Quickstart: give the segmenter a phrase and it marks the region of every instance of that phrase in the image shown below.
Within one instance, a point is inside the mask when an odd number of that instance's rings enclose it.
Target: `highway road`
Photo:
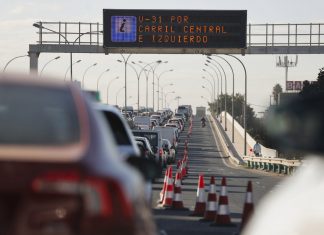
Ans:
[[[153,185],[153,194],[152,207],[154,215],[159,231],[163,234],[175,235],[222,234],[226,235],[236,233],[239,228],[245,198],[247,181],[251,180],[253,185],[253,196],[256,207],[265,194],[270,193],[274,187],[280,187],[280,182],[285,176],[243,168],[233,165],[223,154],[219,146],[218,139],[213,132],[208,122],[205,128],[201,128],[200,119],[194,117],[192,134],[189,140],[188,154],[189,156],[189,174],[183,181],[182,188],[183,206],[189,209],[187,211],[166,209],[162,208],[160,204],[156,203],[159,198],[159,194],[163,186],[163,178],[158,179]],[[233,226],[226,227],[224,226],[210,226],[211,222],[204,222],[198,221],[203,217],[196,217],[190,216],[194,209],[196,197],[199,173],[204,175],[206,196],[208,192],[208,188],[211,176],[216,176],[216,181],[217,197],[219,196],[221,180],[222,177],[226,177],[229,203],[230,215]],[[188,124],[185,131],[181,134],[178,159],[182,159],[184,147],[184,142],[187,138]],[[176,165],[172,164],[174,178],[176,170]]]

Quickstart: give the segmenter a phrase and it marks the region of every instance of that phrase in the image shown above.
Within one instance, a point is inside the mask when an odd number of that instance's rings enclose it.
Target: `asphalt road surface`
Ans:
[[[186,126],[185,131],[181,134],[178,157],[177,160],[183,158],[184,142],[188,138],[189,143],[188,147],[189,169],[188,176],[182,181],[182,195],[184,207],[188,209],[188,211],[165,209],[157,202],[159,198],[159,194],[163,186],[163,178],[158,179],[153,185],[153,194],[152,207],[156,223],[161,234],[176,235],[216,234],[221,235],[234,234],[238,232],[245,198],[247,182],[251,179],[253,186],[253,195],[255,207],[265,194],[270,193],[274,187],[280,187],[280,182],[284,176],[253,170],[251,170],[233,165],[222,153],[219,147],[218,140],[211,128],[209,123],[202,129],[199,118],[193,118],[193,128],[191,137],[187,138],[188,125]],[[206,195],[208,194],[209,188],[210,177],[215,175],[216,181],[216,188],[217,198],[219,197],[221,180],[222,177],[226,177],[230,214],[232,226],[211,226],[211,222],[201,222],[202,217],[189,216],[193,211],[195,206],[199,174],[203,174],[204,178]],[[172,164],[174,178],[176,169],[176,164]]]

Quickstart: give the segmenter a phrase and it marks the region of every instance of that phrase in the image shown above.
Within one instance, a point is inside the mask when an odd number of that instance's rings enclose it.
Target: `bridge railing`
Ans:
[[[288,46],[324,46],[324,23],[295,24],[286,24],[247,24],[247,47],[255,47],[260,46],[265,47]],[[99,23],[77,22],[46,22],[38,21],[34,25],[39,25],[38,30],[39,39],[36,43],[43,44],[62,44],[85,45],[98,45],[102,46],[103,42],[103,24]]]
[[[247,47],[256,46],[263,46],[267,47],[284,46],[324,46],[324,23],[295,24],[291,24],[248,24],[247,29]]]
[[[298,167],[303,163],[299,160],[290,160],[278,158],[255,157],[250,157],[245,156],[243,159],[247,165],[248,168],[255,169],[259,169],[267,171],[270,171],[281,174],[291,174],[295,171],[297,167]]]

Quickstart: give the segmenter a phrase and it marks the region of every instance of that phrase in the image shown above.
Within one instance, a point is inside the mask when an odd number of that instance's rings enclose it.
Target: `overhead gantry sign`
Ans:
[[[104,36],[103,45],[107,53],[235,53],[239,53],[245,50],[246,44],[247,11],[243,10],[234,11],[192,10],[129,10],[103,9],[103,26]]]

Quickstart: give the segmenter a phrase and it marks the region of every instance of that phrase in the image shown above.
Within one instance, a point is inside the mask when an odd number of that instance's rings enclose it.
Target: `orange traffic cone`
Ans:
[[[216,214],[215,223],[212,225],[229,226],[233,226],[233,224],[231,222],[229,208],[228,203],[228,199],[226,185],[226,179],[224,176],[222,179],[221,186],[221,190],[219,200],[217,215]]]
[[[181,183],[180,172],[177,172],[176,175],[174,187],[174,195],[172,205],[172,209],[182,210],[186,209],[183,205],[182,196],[181,187]]]
[[[163,201],[166,188],[167,183],[168,175],[169,168],[167,168],[167,170],[165,172],[164,182],[163,187],[160,193],[160,200],[159,198],[158,203],[162,203]]]
[[[243,210],[241,226],[240,230],[244,230],[243,229],[247,223],[249,219],[253,213],[254,209],[253,199],[252,190],[252,182],[250,181],[248,181],[246,196],[245,202]]]
[[[165,192],[164,197],[162,204],[163,207],[170,207],[172,206],[173,196],[173,183],[172,170],[171,166],[169,166],[168,175],[167,183]]]
[[[213,175],[210,180],[210,189],[207,198],[207,202],[206,209],[203,221],[214,221],[216,217],[217,209],[217,201],[216,188],[215,179]]]
[[[194,211],[192,215],[195,216],[204,216],[206,205],[205,188],[204,190],[205,185],[204,184],[204,180],[203,175],[199,175],[199,180],[198,184],[197,193],[196,202]]]

